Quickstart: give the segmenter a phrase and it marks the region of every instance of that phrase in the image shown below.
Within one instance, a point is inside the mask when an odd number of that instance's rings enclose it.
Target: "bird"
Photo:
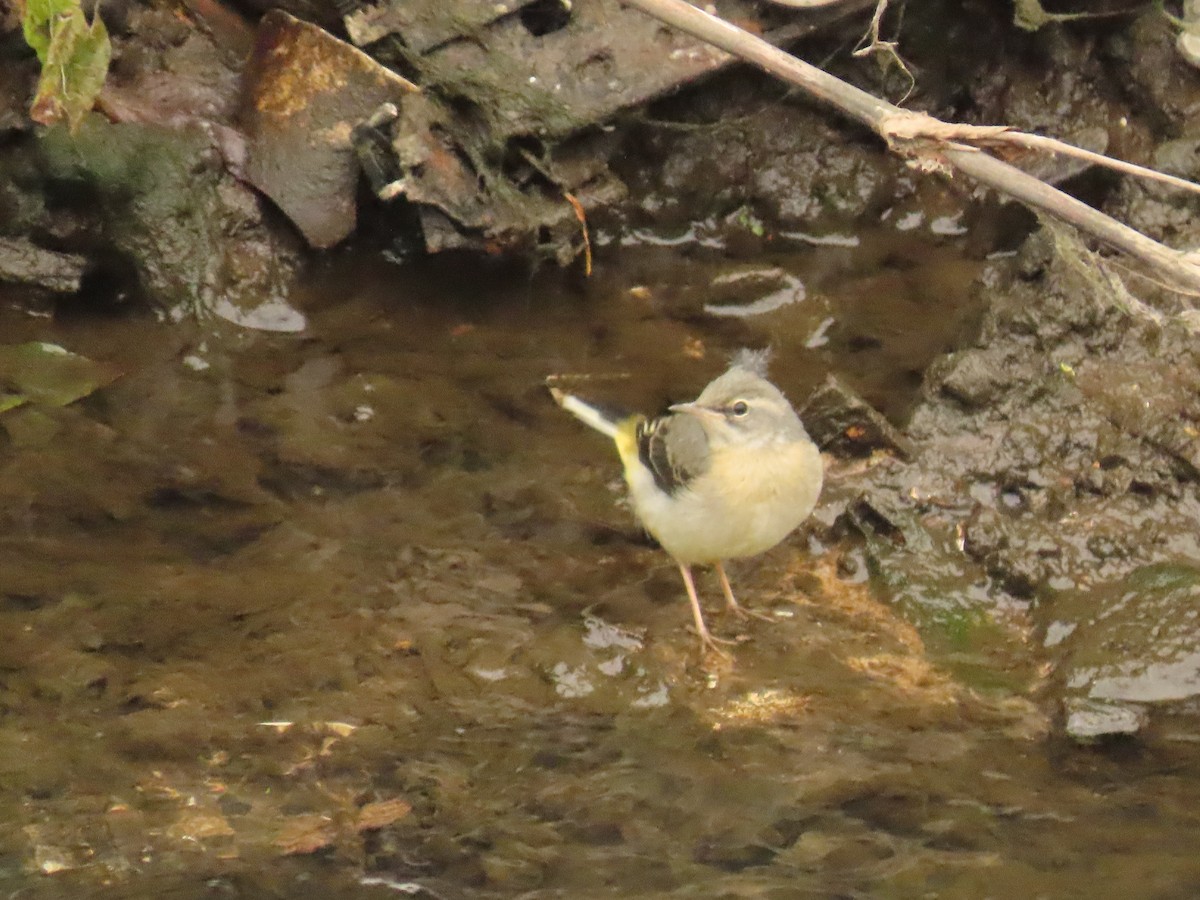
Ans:
[[[775,547],[811,514],[822,488],[824,469],[821,455],[786,396],[766,378],[767,352],[744,350],[734,356],[727,370],[708,384],[694,401],[674,404],[659,416],[617,415],[547,382],[552,396],[562,408],[613,441],[621,461],[633,508],[642,525],[676,563],[685,587],[702,650],[728,656],[707,628],[692,574],[693,565],[713,565],[719,578],[729,612],[746,615],[734,596],[723,562],[757,555]]]

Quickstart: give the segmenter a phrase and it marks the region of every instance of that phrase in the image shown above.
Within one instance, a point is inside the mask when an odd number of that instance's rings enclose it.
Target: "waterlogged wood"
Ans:
[[[909,158],[917,169],[958,171],[991,188],[1060,219],[1143,262],[1153,273],[1183,291],[1200,292],[1200,261],[1194,255],[1171,249],[1039,180],[965,142],[970,139],[985,147],[1010,130],[1003,126],[974,127],[942,122],[925,114],[909,112],[798,59],[730,23],[681,0],[626,0],[627,4],[671,26],[729,52],[786,81],[793,83],[875,131],[897,152]]]

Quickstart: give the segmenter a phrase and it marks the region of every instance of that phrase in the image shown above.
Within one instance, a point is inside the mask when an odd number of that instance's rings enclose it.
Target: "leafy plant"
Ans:
[[[111,56],[111,45],[107,31],[97,9],[89,23],[78,0],[23,0],[22,23],[25,40],[38,56],[42,69],[30,116],[37,122],[48,125],[66,121],[73,133],[77,130],[83,118],[91,109],[105,81]]]

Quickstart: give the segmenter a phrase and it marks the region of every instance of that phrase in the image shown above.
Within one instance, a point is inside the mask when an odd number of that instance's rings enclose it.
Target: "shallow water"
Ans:
[[[10,438],[0,458],[3,729],[0,733],[0,889],[14,896],[845,897],[1190,897],[1200,892],[1198,756],[1190,727],[1161,725],[1154,741],[1101,751],[1067,748],[1052,740],[1019,610],[963,635],[924,634],[873,595],[865,569],[825,519],[760,559],[730,567],[742,601],[771,620],[711,618],[718,633],[741,640],[732,666],[700,658],[674,566],[644,539],[623,505],[612,450],[552,405],[542,383],[549,374],[588,375],[578,389],[636,408],[692,397],[741,344],[775,347],[774,378],[797,403],[832,369],[898,420],[914,400],[923,368],[971,326],[970,283],[979,267],[951,249],[882,233],[849,247],[786,242],[769,258],[737,263],[690,245],[609,249],[588,282],[464,263],[400,270],[347,255],[312,273],[303,335],[278,336],[161,324],[122,316],[2,314],[6,341],[48,340],[120,366],[123,378],[72,407],[5,414]],[[946,592],[976,592],[978,572],[946,570]],[[834,471],[825,503],[854,492],[853,474]],[[771,312],[729,316],[730,306],[752,303]],[[701,576],[702,596],[718,600],[716,580]]]

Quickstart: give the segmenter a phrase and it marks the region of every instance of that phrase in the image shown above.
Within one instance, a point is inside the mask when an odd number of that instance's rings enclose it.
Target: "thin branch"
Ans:
[[[1048,136],[1010,130],[995,137],[997,143],[1012,144],[1036,151],[1049,152],[1074,157],[1121,172],[1200,194],[1200,184],[1175,176],[1079,147]]]
[[[590,277],[592,273],[592,253],[586,214],[583,206],[573,193],[563,190],[563,196],[572,207],[581,227],[584,253],[584,271],[585,277]]]
[[[903,104],[916,88],[916,79],[898,51],[898,41],[884,41],[881,36],[882,21],[888,7],[889,0],[877,0],[876,7],[872,17],[868,32],[860,39],[859,46],[850,53],[855,59],[873,55],[882,55],[885,60],[889,60],[901,70],[910,84],[898,103]]]
[[[991,147],[1014,146],[1035,151],[1070,156],[1149,180],[1157,181],[1181,189],[1200,194],[1200,184],[1070,144],[1051,137],[1019,131],[1008,126],[984,126],[956,123],[946,123],[921,113],[901,109],[897,116],[884,118],[878,130],[890,143],[895,140],[914,140],[922,138],[968,143],[977,147]]]
[[[882,20],[888,6],[888,0],[877,0],[868,31],[860,42],[860,46],[852,52],[852,56],[859,57],[868,55],[875,51],[877,47],[883,46],[895,52],[895,42],[886,42],[881,39]]]
[[[815,9],[827,7],[848,1],[846,0],[770,0],[775,4],[793,8],[808,9]]]
[[[1200,293],[1200,259],[1165,246],[1047,184],[961,141],[970,139],[984,146],[1002,142],[1019,143],[1010,136],[1019,133],[1002,126],[963,126],[946,123],[924,114],[906,111],[790,55],[726,21],[694,7],[683,0],[623,0],[653,17],[753,64],[767,72],[796,85],[875,131],[896,151],[906,156],[919,168],[957,170],[983,184],[1070,223],[1106,243],[1133,256],[1171,279],[1180,289]],[[1031,135],[1023,136],[1027,146],[1046,145]],[[1171,183],[1169,175],[1158,179]]]
[[[1195,260],[1146,236],[1075,198],[975,148],[957,144],[951,144],[941,149],[945,159],[957,170],[1036,209],[1044,210],[1057,218],[1138,259],[1192,291],[1200,291],[1200,267]]]

